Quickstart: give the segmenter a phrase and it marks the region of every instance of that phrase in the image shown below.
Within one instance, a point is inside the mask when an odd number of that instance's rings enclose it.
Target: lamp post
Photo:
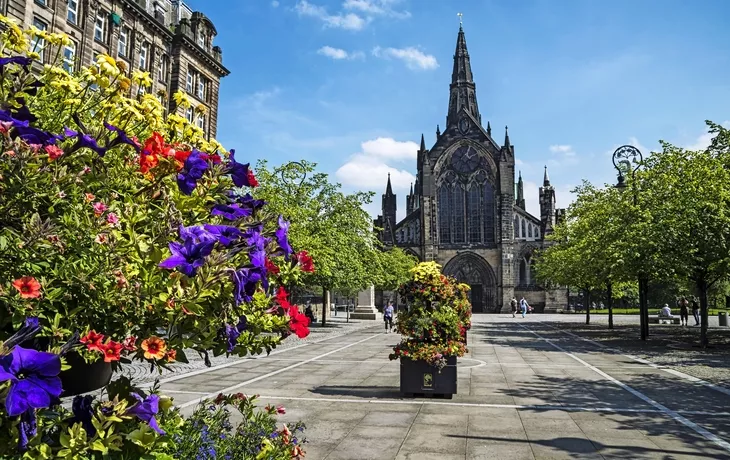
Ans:
[[[622,191],[626,190],[627,186],[626,181],[628,175],[633,197],[633,203],[635,207],[638,205],[638,189],[635,178],[635,173],[640,167],[643,161],[643,157],[639,149],[630,145],[623,145],[615,150],[612,157],[613,164],[618,172],[618,181],[615,187]],[[638,275],[639,299],[640,321],[641,339],[646,340],[648,333],[648,307],[647,303],[648,285],[648,276],[642,270]]]

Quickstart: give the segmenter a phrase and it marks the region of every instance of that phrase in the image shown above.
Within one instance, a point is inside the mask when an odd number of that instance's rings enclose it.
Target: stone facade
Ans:
[[[152,91],[168,110],[178,112],[203,129],[209,139],[216,137],[220,80],[230,73],[222,64],[222,50],[212,44],[217,32],[211,21],[202,13],[193,11],[180,0],[0,0],[0,13],[13,19],[25,28],[33,26],[55,32],[62,32],[70,36],[74,44],[61,50],[65,66],[70,70],[77,67],[90,65],[99,54],[107,54],[124,62],[130,70],[148,70],[153,81]],[[205,109],[203,116],[177,108],[171,96],[179,89],[186,91],[195,106],[202,105]],[[45,52],[42,58],[47,64],[55,53]],[[132,93],[138,92],[140,88],[131,88]]]
[[[523,297],[539,312],[555,310],[567,304],[567,292],[562,289],[547,291],[535,283],[532,266],[534,252],[548,244],[544,238],[562,216],[562,210],[556,209],[555,191],[550,182],[546,167],[540,194],[540,218],[526,212],[522,176],[515,182],[515,148],[511,143],[506,127],[502,145],[493,140],[490,122],[483,128],[464,32],[460,27],[457,40],[446,125],[443,132],[437,127],[435,144],[427,150],[423,135],[417,155],[417,179],[406,199],[406,217],[398,223],[396,218],[397,198],[393,192],[389,176],[382,202],[382,212],[373,223],[380,229],[379,239],[387,246],[399,246],[424,261],[434,260],[443,266],[444,272],[471,286],[471,298],[474,312],[497,312],[507,310],[512,296]]]

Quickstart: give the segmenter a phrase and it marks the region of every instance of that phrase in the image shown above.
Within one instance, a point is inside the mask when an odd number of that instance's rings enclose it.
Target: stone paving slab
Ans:
[[[235,391],[261,395],[261,404],[282,404],[288,409],[281,423],[303,420],[307,425],[307,459],[503,459],[602,458],[647,459],[692,458],[730,459],[730,420],[730,396],[614,353],[606,351],[540,323],[539,315],[522,320],[495,316],[474,316],[474,327],[470,335],[470,353],[458,363],[458,392],[452,400],[401,398],[399,391],[399,363],[387,361],[388,350],[400,339],[396,334],[382,334],[378,328],[356,330],[332,340],[281,353],[269,358],[250,360],[222,369],[183,378],[162,385],[162,392],[168,390],[185,412],[190,412],[204,394],[213,395],[227,387],[237,386]]]

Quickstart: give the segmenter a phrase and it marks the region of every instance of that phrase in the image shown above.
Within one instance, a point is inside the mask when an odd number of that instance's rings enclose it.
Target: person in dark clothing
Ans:
[[[679,301],[678,304],[680,311],[681,324],[684,326],[687,326],[688,318],[688,308],[689,304],[686,298],[682,297]]]
[[[693,298],[691,305],[693,315],[696,322],[695,326],[699,326],[700,324],[700,318],[699,314],[700,310],[700,307],[696,299],[697,298]]]

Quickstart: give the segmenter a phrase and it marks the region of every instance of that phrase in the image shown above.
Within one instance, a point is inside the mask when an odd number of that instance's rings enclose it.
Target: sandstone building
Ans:
[[[406,217],[398,222],[396,218],[396,198],[389,179],[382,200],[382,214],[375,220],[375,227],[382,229],[379,237],[386,246],[399,246],[424,261],[436,261],[443,266],[444,272],[471,286],[471,300],[474,312],[496,312],[508,310],[513,294],[518,300],[523,296],[538,311],[553,310],[567,304],[566,290],[546,290],[536,284],[533,274],[533,253],[548,244],[544,239],[563,216],[563,210],[556,208],[555,192],[545,168],[543,186],[539,189],[540,217],[527,213],[521,174],[515,183],[515,151],[506,128],[501,146],[493,137],[490,123],[482,124],[464,31],[460,26],[455,53],[447,118],[443,132],[437,127],[435,145],[427,149],[423,135],[417,155],[417,176],[415,185],[406,198]]]
[[[105,53],[125,62],[130,70],[140,69],[149,72],[153,81],[152,91],[169,111],[176,111],[204,130],[209,139],[216,136],[220,79],[230,73],[222,63],[222,49],[212,43],[217,32],[212,22],[202,12],[193,12],[182,0],[0,0],[0,14],[15,19],[17,23],[26,28],[33,26],[39,29],[66,33],[74,42],[62,51],[65,69],[73,70],[76,66],[89,66],[99,54]],[[203,104],[206,114],[198,115],[191,109],[185,110],[177,108],[171,96],[178,90],[186,91],[195,106]],[[53,57],[45,54],[42,59],[48,63]]]

